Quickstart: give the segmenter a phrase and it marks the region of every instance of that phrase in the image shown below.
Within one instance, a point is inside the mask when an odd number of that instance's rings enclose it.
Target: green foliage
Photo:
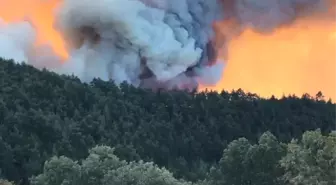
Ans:
[[[14,185],[14,184],[6,180],[2,179],[0,179],[0,185]]]
[[[323,136],[319,130],[313,132],[309,131],[305,132],[301,141],[294,140],[288,144],[281,143],[269,132],[264,133],[259,139],[258,144],[252,144],[244,138],[240,138],[231,142],[223,152],[223,155],[218,164],[211,168],[208,178],[194,183],[188,182],[182,179],[176,179],[171,172],[164,168],[161,168],[152,162],[137,161],[127,162],[117,157],[113,148],[105,146],[96,146],[89,151],[89,156],[79,162],[63,156],[59,157],[53,157],[49,160],[45,162],[42,174],[35,176],[31,178],[31,185],[109,185],[113,184],[128,185],[224,185],[228,184],[233,185],[280,185],[284,184],[303,185],[331,185],[335,184],[336,135],[335,131],[327,136]],[[12,185],[7,181],[0,181],[7,185]]]
[[[282,176],[282,170],[277,162],[286,154],[286,149],[285,145],[278,142],[274,135],[269,132],[265,132],[260,138],[258,144],[252,145],[249,141],[244,138],[241,138],[230,143],[227,149],[224,150],[223,155],[217,167],[212,169],[211,174],[212,179],[214,184],[249,185],[273,185],[282,184],[282,182],[277,178]]]
[[[335,117],[335,104],[323,100],[322,95],[315,98],[306,95],[301,98],[291,96],[277,100],[273,98],[267,100],[243,91],[224,92],[189,93],[178,91],[167,92],[161,91],[156,92],[135,88],[126,84],[118,86],[111,82],[105,82],[98,79],[89,84],[81,83],[78,77],[59,75],[44,70],[40,71],[30,66],[15,64],[11,61],[4,61],[0,60],[0,161],[1,177],[27,185],[29,177],[41,173],[44,162],[54,156],[67,156],[73,160],[80,160],[86,157],[89,149],[97,145],[115,146],[115,152],[122,160],[135,161],[142,159],[146,161],[152,161],[160,167],[165,166],[177,177],[183,177],[193,181],[203,178],[206,171],[221,158],[223,149],[232,141],[244,136],[251,144],[246,146],[252,147],[262,133],[269,130],[282,142],[301,137],[305,131],[321,128],[322,133],[326,133],[334,129]],[[254,158],[261,155],[259,152],[264,150],[258,148],[248,150]],[[245,166],[253,165],[247,162]]]
[[[40,175],[36,177],[32,178],[32,184],[39,185],[79,185],[78,182],[80,178],[81,167],[77,163],[66,157],[61,156],[63,157],[54,157],[49,161],[45,162],[44,169],[43,168],[44,174]]]
[[[109,185],[113,184],[126,185],[192,185],[190,183],[175,179],[169,171],[163,168],[160,168],[152,163],[140,161],[138,162],[130,162],[128,163],[119,159],[114,153],[114,149],[104,146],[98,146],[89,151],[89,156],[80,163],[74,161],[66,157],[54,157],[45,163],[43,173],[31,179],[31,184],[34,185]]]
[[[298,185],[332,185],[336,184],[336,133],[333,132],[326,136],[322,135],[320,129],[315,131],[311,131],[304,133],[301,141],[295,140],[288,144],[288,152],[286,156],[281,160],[281,166],[283,166],[285,170],[285,174],[283,178],[287,184]]]

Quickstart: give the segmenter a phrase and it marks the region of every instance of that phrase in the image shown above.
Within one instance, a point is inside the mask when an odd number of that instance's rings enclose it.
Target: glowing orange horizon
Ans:
[[[207,89],[216,91],[238,89],[255,93],[263,97],[269,97],[273,95],[279,98],[285,95],[294,94],[298,96],[307,93],[314,96],[320,90],[327,99],[336,100],[336,26],[335,22],[328,20],[301,20],[292,26],[280,28],[271,34],[263,34],[257,33],[251,30],[246,30],[238,37],[232,40],[228,46],[228,59],[224,73],[220,82],[215,86],[202,87],[201,90]]]

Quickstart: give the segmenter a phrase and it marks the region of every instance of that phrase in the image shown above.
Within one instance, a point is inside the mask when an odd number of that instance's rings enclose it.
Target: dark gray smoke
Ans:
[[[244,28],[249,27],[261,32],[273,31],[277,27],[286,25],[290,24],[294,21],[299,18],[308,17],[315,13],[324,12],[328,11],[333,3],[332,4],[332,0],[227,0],[229,1],[222,0],[226,2],[226,12],[231,15],[232,19],[236,20],[239,25]]]

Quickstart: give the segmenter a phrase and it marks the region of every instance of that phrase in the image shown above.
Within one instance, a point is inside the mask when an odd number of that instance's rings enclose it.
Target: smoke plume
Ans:
[[[4,58],[12,58],[16,61],[23,61],[40,68],[45,67],[58,73],[73,74],[86,82],[96,78],[107,80],[113,79],[117,84],[125,81],[136,86],[149,88],[182,89],[196,89],[199,83],[207,85],[215,84],[222,77],[225,61],[217,60],[217,51],[224,48],[232,35],[238,36],[243,29],[250,28],[262,32],[269,32],[278,27],[287,25],[299,18],[309,16],[315,12],[322,12],[329,6],[331,1],[323,0],[190,0],[102,0],[98,1],[86,0],[61,0],[59,6],[55,11],[55,27],[63,36],[67,46],[69,57],[64,61],[47,46],[34,46],[36,34],[33,25],[26,21],[8,24],[0,20],[0,56]],[[234,23],[227,26],[226,31],[214,31],[214,22],[229,22]]]
[[[6,23],[0,18],[0,57],[11,59],[21,62],[22,61],[28,61],[27,54],[30,48],[33,48],[33,44],[35,40],[35,32],[31,25],[27,22],[24,22],[8,24]]]

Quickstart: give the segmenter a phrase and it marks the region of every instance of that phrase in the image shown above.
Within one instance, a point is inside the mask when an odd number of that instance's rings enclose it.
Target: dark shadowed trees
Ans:
[[[43,70],[39,70],[27,65],[19,65],[12,62],[0,60],[0,165],[1,171],[0,176],[26,185],[30,176],[41,172],[43,168],[43,163],[52,156],[60,156],[64,155],[74,160],[84,159],[88,154],[88,149],[101,144],[115,147],[115,152],[121,159],[131,161],[137,160],[152,161],[160,167],[166,166],[177,177],[183,177],[194,181],[206,175],[200,175],[223,157],[223,151],[231,141],[243,137],[251,144],[247,145],[253,148],[263,133],[269,130],[281,142],[287,142],[295,138],[300,138],[305,131],[320,128],[322,133],[327,133],[334,129],[335,117],[335,104],[324,101],[322,97],[314,98],[309,96],[297,97],[285,97],[279,100],[273,98],[265,99],[243,91],[190,93],[178,91],[162,91],[154,92],[137,88],[124,84],[117,86],[112,82],[106,82],[96,79],[89,84],[80,82],[77,77],[60,75]],[[251,156],[259,156],[261,152],[271,152],[258,146],[255,150],[249,149]],[[243,165],[255,165],[247,162]]]

